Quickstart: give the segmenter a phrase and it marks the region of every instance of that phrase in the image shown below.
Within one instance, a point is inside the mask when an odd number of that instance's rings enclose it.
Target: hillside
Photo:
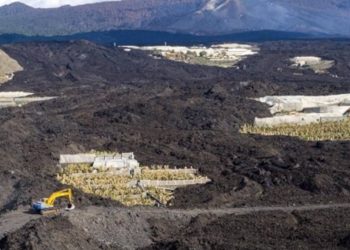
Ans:
[[[252,123],[255,117],[270,116],[268,106],[250,99],[267,95],[315,95],[349,93],[350,67],[350,42],[304,42],[270,42],[258,44],[261,52],[239,63],[240,68],[220,68],[186,64],[153,58],[142,52],[108,48],[87,42],[31,43],[4,45],[0,48],[24,68],[12,80],[1,86],[1,91],[24,91],[34,93],[38,96],[53,96],[57,98],[24,106],[0,109],[0,249],[61,249],[71,242],[67,249],[119,249],[124,246],[136,246],[147,249],[188,248],[203,249],[260,248],[349,249],[349,207],[337,207],[341,202],[350,205],[349,141],[306,141],[284,136],[243,135],[238,131],[244,123]],[[124,208],[114,202],[74,190],[76,211],[53,218],[42,218],[25,210],[32,200],[47,196],[63,186],[56,179],[60,154],[87,152],[93,149],[104,151],[134,152],[141,164],[166,164],[179,167],[191,165],[213,181],[208,184],[176,189],[172,208]],[[302,76],[289,66],[288,59],[305,54],[325,57],[336,62],[329,75],[319,74],[309,70],[304,71]],[[332,206],[323,210],[295,210],[301,205]],[[233,207],[254,212],[239,214]],[[257,213],[255,206],[271,209]],[[285,207],[275,212],[276,206]]]
[[[301,0],[297,1],[285,0],[281,1],[273,0],[156,0],[149,1],[133,0],[117,2],[107,2],[77,6],[64,6],[59,8],[43,9],[36,9],[20,3],[16,3],[0,7],[0,33],[13,33],[29,35],[64,35],[84,32],[99,31],[105,31],[113,29],[138,29],[190,33],[211,35],[216,34],[225,34],[245,31],[272,30],[350,36],[350,30],[349,21],[350,17],[350,3],[345,0],[324,1],[310,0]]]

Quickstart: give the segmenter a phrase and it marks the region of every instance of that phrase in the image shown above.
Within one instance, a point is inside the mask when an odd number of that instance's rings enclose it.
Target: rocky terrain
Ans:
[[[268,137],[239,134],[241,124],[253,122],[255,117],[265,117],[270,115],[268,107],[251,99],[267,95],[311,94],[316,95],[350,93],[350,44],[346,42],[272,42],[259,44],[260,53],[238,63],[240,69],[230,68],[226,69],[173,62],[164,59],[155,60],[142,51],[126,51],[116,48],[108,48],[82,41],[66,43],[35,43],[4,45],[0,48],[17,61],[24,68],[13,79],[0,87],[1,91],[27,91],[42,96],[57,96],[53,100],[30,104],[21,108],[0,109],[0,222],[0,228],[8,228],[0,233],[0,249],[118,249],[139,247],[146,249],[221,249],[225,248],[256,249],[276,248],[283,249],[348,249],[350,245],[349,212],[350,194],[349,149],[349,141],[321,142],[304,141],[289,137]],[[87,195],[75,189],[76,211],[53,218],[43,218],[23,212],[33,199],[45,197],[62,186],[55,180],[59,154],[86,152],[92,149],[126,152],[133,151],[142,164],[168,164],[172,166],[192,165],[213,181],[204,185],[178,189],[175,193],[174,206],[163,210],[155,208],[123,208],[119,203]],[[318,56],[336,62],[327,74],[317,74],[311,70],[300,71],[290,67],[290,58],[307,55]],[[119,232],[120,242],[116,243],[110,233],[115,231]],[[234,207],[253,209],[248,213],[240,213]],[[133,241],[128,240],[132,231]]]
[[[30,7],[20,3],[14,3],[0,7],[0,34],[12,33],[30,35],[65,35],[83,32],[100,31],[107,31],[113,29],[131,29],[165,31],[209,35],[235,33],[235,32],[268,30],[298,32],[317,34],[330,34],[334,36],[350,36],[349,21],[350,5],[348,0],[300,0],[296,1],[288,0],[177,0],[154,0],[150,1],[136,0],[125,0],[123,1],[106,2],[77,6],[66,6],[46,9]]]

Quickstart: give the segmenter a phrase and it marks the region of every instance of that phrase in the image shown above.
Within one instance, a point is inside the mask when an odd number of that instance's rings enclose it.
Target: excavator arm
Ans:
[[[46,203],[51,206],[53,206],[57,198],[67,198],[70,204],[71,203],[73,202],[72,191],[71,189],[65,189],[63,190],[62,190],[52,193],[48,199],[47,197]]]
[[[73,199],[72,190],[68,188],[69,189],[64,189],[53,193],[47,198],[43,198],[42,200],[34,202],[32,205],[32,207],[35,211],[39,212],[44,215],[53,214],[58,213],[59,209],[54,207],[54,206],[56,199],[61,198],[66,198],[69,202],[68,207],[67,205],[66,210],[73,210],[75,207],[73,203]]]

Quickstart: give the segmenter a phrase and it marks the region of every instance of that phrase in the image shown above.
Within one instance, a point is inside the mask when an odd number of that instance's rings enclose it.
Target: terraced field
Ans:
[[[350,119],[346,119],[342,121],[328,122],[314,123],[305,125],[285,124],[274,126],[257,127],[253,125],[243,125],[240,131],[245,134],[256,134],[268,136],[288,136],[297,137],[309,141],[341,141],[350,140]]]
[[[138,205],[151,206],[155,206],[156,202],[160,201],[160,203],[170,205],[173,199],[173,190],[159,186],[156,186],[157,182],[168,181],[173,182],[177,181],[198,180],[205,178],[195,173],[187,173],[185,168],[184,171],[167,169],[162,166],[155,166],[151,169],[148,167],[141,167],[141,172],[133,176],[129,175],[121,175],[111,170],[94,170],[90,164],[70,164],[61,170],[56,179],[63,184],[66,185],[72,186],[86,193],[91,194],[105,198],[115,200],[127,206],[134,206]],[[156,185],[143,186],[143,183],[153,183]]]

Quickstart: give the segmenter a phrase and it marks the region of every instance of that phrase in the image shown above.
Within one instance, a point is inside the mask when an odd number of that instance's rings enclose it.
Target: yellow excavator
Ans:
[[[73,203],[73,196],[72,191],[69,187],[68,189],[64,189],[53,193],[47,198],[44,198],[40,200],[33,203],[32,206],[33,210],[43,215],[58,214],[60,209],[55,207],[55,203],[56,199],[61,198],[66,198],[69,202],[67,208],[66,206],[65,210],[69,211],[74,209],[75,207]]]

